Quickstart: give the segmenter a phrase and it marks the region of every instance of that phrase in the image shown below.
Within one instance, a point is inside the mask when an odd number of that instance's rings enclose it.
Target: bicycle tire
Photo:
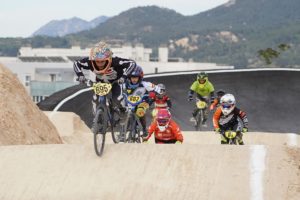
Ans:
[[[97,110],[96,113],[93,124],[94,142],[94,149],[97,156],[101,157],[103,153],[105,144],[105,139],[108,121],[106,110],[106,107],[100,105]]]
[[[116,144],[120,143],[119,142],[120,134],[120,130],[119,132],[115,132],[114,128],[116,125],[115,119],[114,118],[114,114],[116,114],[116,113],[112,111],[111,114],[111,119],[109,121],[111,129],[111,133],[113,142]]]
[[[195,127],[196,131],[201,131],[202,127],[203,114],[202,110],[198,110],[196,117],[196,123]]]

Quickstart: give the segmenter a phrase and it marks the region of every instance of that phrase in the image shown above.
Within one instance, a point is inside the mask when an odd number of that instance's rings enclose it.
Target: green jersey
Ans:
[[[190,89],[196,93],[202,96],[202,97],[206,97],[210,96],[210,93],[213,92],[214,92],[214,87],[211,82],[207,80],[204,84],[201,84],[197,81],[196,81],[191,85]]]

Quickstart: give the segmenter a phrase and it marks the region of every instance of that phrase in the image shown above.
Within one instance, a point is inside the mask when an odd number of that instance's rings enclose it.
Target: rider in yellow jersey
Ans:
[[[190,88],[190,90],[188,94],[188,100],[191,101],[193,100],[193,94],[196,93],[198,99],[199,99],[206,102],[208,104],[213,102],[214,98],[214,87],[212,83],[208,80],[208,75],[205,71],[201,72],[197,75],[197,80],[193,82],[193,83]],[[208,110],[209,108],[208,105],[204,113],[204,118],[201,125],[206,126],[206,122],[208,117]],[[196,117],[198,111],[197,107],[193,112],[193,117]]]

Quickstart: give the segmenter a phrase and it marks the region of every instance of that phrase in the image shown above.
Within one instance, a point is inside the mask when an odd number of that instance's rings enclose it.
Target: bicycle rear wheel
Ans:
[[[99,157],[102,156],[104,150],[105,142],[106,131],[108,122],[108,116],[107,118],[106,108],[103,106],[99,106],[96,113],[93,124],[94,142],[94,146],[95,152]]]
[[[116,128],[118,124],[117,125],[118,121],[116,119],[116,114],[118,113],[112,112],[111,115],[110,123],[111,131],[112,139],[114,143],[119,143],[120,139],[119,140],[120,136],[121,131],[118,132]],[[119,116],[118,116],[119,118],[121,117]],[[120,127],[119,128],[120,130]]]

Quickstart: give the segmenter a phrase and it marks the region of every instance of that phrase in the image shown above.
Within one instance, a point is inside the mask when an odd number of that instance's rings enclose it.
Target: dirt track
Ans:
[[[243,199],[300,199],[300,135],[295,135],[291,138],[286,134],[260,133],[250,133],[245,135],[245,142],[249,145],[241,146],[225,146],[219,145],[219,137],[211,132],[184,132],[185,142],[181,145],[132,144],[112,144],[109,132],[107,136],[107,143],[103,157],[99,158],[94,154],[92,135],[82,121],[78,120],[78,116],[71,113],[57,113],[52,120],[62,136],[64,142],[73,144],[47,145],[24,145],[0,147],[1,164],[0,169],[0,199],[6,200],[11,199],[37,200],[44,199],[134,199],[220,199],[224,200]],[[64,130],[64,124],[68,124]]]

